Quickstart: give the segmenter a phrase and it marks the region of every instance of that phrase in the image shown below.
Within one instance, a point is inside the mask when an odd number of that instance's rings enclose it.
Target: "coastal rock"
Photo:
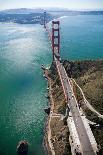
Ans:
[[[46,98],[49,99],[50,99],[50,96],[49,95],[45,95]]]
[[[17,154],[20,155],[28,155],[28,142],[24,140],[22,141],[20,141],[17,147]]]
[[[44,109],[45,113],[47,113],[49,116],[50,112],[50,107]]]

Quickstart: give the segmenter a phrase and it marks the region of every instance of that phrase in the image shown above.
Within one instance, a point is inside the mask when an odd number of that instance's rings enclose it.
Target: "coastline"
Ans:
[[[50,113],[47,117],[45,121],[45,131],[44,142],[44,146],[46,153],[46,154],[51,155],[52,155],[51,151],[52,152],[50,147],[49,144],[48,140],[48,136],[50,133],[50,125],[51,117],[52,113],[51,115],[51,111],[50,109]],[[51,101],[51,94],[50,96],[51,92],[51,88],[50,90],[51,86],[50,79],[48,75],[48,70],[46,70],[45,69],[44,74],[47,79],[47,88],[49,88],[48,93],[49,98],[48,103],[48,107],[49,105],[52,110],[53,107],[53,103]]]
[[[55,102],[55,99],[54,98],[52,86],[54,81],[53,82],[50,76],[48,76],[50,70],[44,70],[45,77],[47,80],[48,86],[47,90],[48,88],[49,105],[47,106],[50,106],[50,112],[48,116],[47,117],[45,124],[45,130],[44,143],[44,147],[46,151],[45,152],[49,155],[61,155],[69,151],[70,154],[70,147],[69,147],[70,145],[68,139],[69,141],[69,132],[67,127],[68,126],[64,124],[64,117],[65,117],[63,113],[58,112],[59,107],[60,108],[59,106],[57,110],[57,108],[55,104],[56,102],[57,105],[58,101]],[[64,100],[63,101],[64,103]],[[61,106],[61,103],[60,104]]]

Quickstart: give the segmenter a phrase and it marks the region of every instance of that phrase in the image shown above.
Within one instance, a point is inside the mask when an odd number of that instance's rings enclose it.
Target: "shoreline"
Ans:
[[[44,134],[43,143],[43,147],[45,155],[48,155],[49,149],[49,147],[47,143],[47,131],[49,118],[50,117],[46,116],[44,127]]]
[[[44,74],[47,79],[47,88],[49,88],[48,93],[49,98],[48,101],[48,108],[50,105],[50,114],[46,117],[45,124],[45,129],[44,142],[44,146],[46,153],[46,154],[51,155],[52,155],[52,151],[51,150],[49,145],[48,136],[49,134],[51,137],[50,132],[50,123],[52,115],[51,110],[52,108],[53,110],[53,103],[51,101],[51,94],[50,96],[51,92],[51,88],[50,90],[51,86],[51,84],[50,79],[48,75],[48,71],[46,68],[44,71]],[[53,154],[54,155],[55,155],[55,153]]]
[[[45,151],[47,155],[58,155],[63,154],[69,151],[70,149],[70,145],[68,141],[69,132],[67,127],[68,126],[64,124],[64,114],[62,114],[59,110],[59,109],[62,105],[64,103],[64,99],[59,105],[59,107],[57,107],[57,106],[60,101],[59,100],[55,101],[55,97],[54,92],[55,88],[53,88],[54,82],[54,80],[48,75],[50,70],[44,69],[44,76],[47,80],[48,92],[48,107],[50,107],[50,112],[45,121],[45,128],[44,141],[44,145]]]

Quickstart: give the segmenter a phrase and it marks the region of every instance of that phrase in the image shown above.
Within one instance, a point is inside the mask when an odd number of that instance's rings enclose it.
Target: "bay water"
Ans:
[[[46,116],[44,112],[44,108],[47,107],[47,99],[44,97],[47,93],[46,86],[47,88],[47,83],[43,77],[41,69],[41,65],[49,66],[52,61],[52,54],[50,44],[48,40],[47,34],[44,29],[42,25],[24,25],[9,23],[1,23],[0,26],[0,155],[16,155],[16,147],[19,141],[24,139],[29,142],[29,155],[44,155],[43,143],[44,131],[44,127]],[[87,15],[83,16],[78,16],[71,16],[60,18],[61,26],[61,57],[64,59],[74,60],[93,59],[103,59],[103,15]]]

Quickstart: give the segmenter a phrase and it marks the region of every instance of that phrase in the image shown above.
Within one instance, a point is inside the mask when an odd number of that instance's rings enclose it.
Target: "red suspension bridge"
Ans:
[[[48,34],[50,42],[51,40],[52,49],[52,53],[53,61],[55,62],[56,66],[63,90],[68,107],[70,110],[71,116],[68,116],[67,122],[70,133],[70,139],[71,149],[73,155],[96,155],[98,150],[97,148],[97,144],[94,137],[87,120],[85,116],[83,115],[78,106],[78,104],[75,96],[73,90],[71,83],[71,79],[68,76],[65,69],[60,61],[61,57],[60,59],[60,21],[57,20],[53,21],[52,22],[52,34],[50,31],[46,22],[46,11],[44,14],[44,27]]]

